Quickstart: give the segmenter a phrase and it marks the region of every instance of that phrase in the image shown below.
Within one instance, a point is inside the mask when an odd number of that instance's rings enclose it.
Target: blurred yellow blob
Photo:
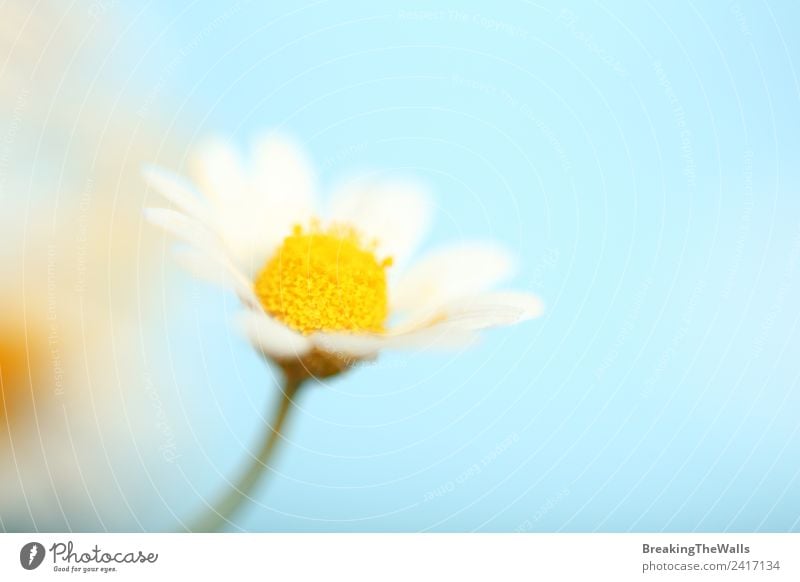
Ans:
[[[10,426],[15,420],[30,411],[32,407],[32,386],[30,379],[28,360],[28,355],[24,341],[24,330],[17,327],[0,316],[0,442],[6,441],[10,430]]]

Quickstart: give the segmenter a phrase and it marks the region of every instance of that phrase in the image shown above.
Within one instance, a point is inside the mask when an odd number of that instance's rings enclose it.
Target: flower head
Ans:
[[[194,274],[227,286],[237,293],[246,309],[239,317],[239,326],[257,348],[295,378],[331,376],[385,348],[459,347],[473,341],[479,329],[515,323],[541,314],[541,301],[527,293],[489,291],[512,273],[513,260],[499,245],[483,242],[453,245],[433,252],[406,269],[402,268],[426,231],[431,207],[422,189],[414,184],[373,179],[356,180],[335,193],[325,221],[316,210],[313,173],[300,148],[289,140],[271,134],[258,142],[250,160],[243,160],[229,144],[215,140],[200,147],[193,160],[194,184],[157,167],[145,170],[146,181],[176,208],[148,209],[148,219],[190,246],[176,254],[179,261]]]

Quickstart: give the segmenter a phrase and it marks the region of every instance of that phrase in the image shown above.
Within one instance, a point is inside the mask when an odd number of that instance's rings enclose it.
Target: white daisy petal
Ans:
[[[314,212],[314,189],[315,179],[312,169],[301,148],[290,140],[273,135],[261,139],[257,145],[253,157],[245,211],[232,218],[232,231],[230,235],[240,263],[249,273],[254,274],[297,224],[308,224]]]
[[[292,225],[308,223],[313,212],[314,200],[314,174],[301,149],[291,141],[273,135],[262,139],[256,146],[251,163],[245,164],[234,147],[227,142],[216,140],[207,142],[200,147],[192,163],[198,182],[215,204],[215,218],[230,250],[240,267],[251,274],[260,268],[264,261],[290,232]]]
[[[147,184],[175,206],[185,214],[202,222],[209,223],[211,219],[209,209],[199,196],[192,184],[181,177],[161,168],[151,165],[146,165],[143,170],[143,176]]]
[[[543,304],[537,296],[522,292],[493,292],[454,302],[446,307],[438,316],[447,325],[462,329],[477,330],[486,328],[511,325],[529,319],[539,317],[544,311]]]
[[[319,333],[311,337],[314,344],[319,348],[330,353],[343,354],[354,357],[369,357],[385,349],[442,349],[447,350],[460,349],[468,346],[476,341],[477,335],[466,329],[460,329],[444,325],[436,325],[398,333],[381,335],[371,334]]]
[[[530,294],[519,292],[496,292],[454,302],[445,309],[427,315],[416,323],[383,335],[371,334],[317,333],[310,339],[321,349],[334,353],[341,353],[356,357],[367,357],[386,349],[457,349],[466,347],[477,341],[476,331],[486,328],[509,325],[541,315],[543,307],[539,298]]]
[[[401,278],[392,290],[391,302],[394,309],[401,311],[410,311],[422,308],[432,309],[446,304],[454,299],[472,296],[487,290],[511,276],[515,268],[515,262],[507,250],[499,245],[487,242],[471,242],[448,246],[432,252],[411,267]]]
[[[250,311],[240,314],[237,318],[237,326],[254,345],[266,355],[278,358],[295,358],[304,355],[311,349],[312,345],[308,338],[290,329],[262,312]]]
[[[172,252],[177,263],[190,273],[199,278],[235,292],[241,301],[252,309],[260,309],[260,304],[254,292],[252,284],[246,276],[242,273],[225,257],[221,253],[211,254],[192,249],[179,249]]]
[[[253,161],[253,170],[250,185],[253,196],[252,201],[257,212],[263,210],[269,219],[271,227],[288,232],[296,223],[307,223],[314,214],[315,204],[315,175],[307,156],[300,146],[292,140],[273,134],[264,137],[256,144]]]
[[[197,147],[190,161],[192,172],[201,190],[215,205],[220,210],[232,209],[242,211],[242,205],[246,202],[247,188],[247,179],[244,166],[237,150],[234,145],[222,139],[209,139]]]
[[[195,247],[205,250],[212,251],[219,248],[221,243],[218,237],[201,223],[179,212],[170,209],[158,208],[148,208],[144,210],[145,219],[152,224],[162,229],[174,237]]]
[[[431,206],[428,194],[421,186],[410,182],[395,182],[383,181],[372,178],[365,178],[348,182],[338,189],[333,198],[330,215],[331,221],[351,224],[369,239],[377,240],[379,253],[386,256],[392,256],[396,263],[402,263],[414,250],[427,232],[430,222]]]

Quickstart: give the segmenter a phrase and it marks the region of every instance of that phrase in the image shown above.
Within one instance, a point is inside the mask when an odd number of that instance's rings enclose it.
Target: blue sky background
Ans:
[[[143,120],[160,114],[165,136],[190,146],[208,134],[230,135],[244,146],[261,130],[278,128],[297,137],[314,157],[324,189],[356,170],[377,168],[422,179],[434,190],[437,219],[427,245],[474,238],[496,238],[517,251],[522,265],[514,286],[541,294],[548,309],[543,319],[487,334],[479,347],[455,354],[387,354],[378,364],[305,391],[275,470],[237,524],[240,528],[279,531],[800,531],[800,382],[797,298],[800,294],[800,141],[798,5],[792,2],[653,3],[409,2],[400,7],[349,1],[296,3],[162,2],[92,3],[100,23],[111,17],[125,24],[118,43],[93,82],[125,94]],[[136,356],[170,369],[170,382],[158,388],[177,438],[178,462],[131,469],[149,471],[164,502],[134,508],[147,527],[171,528],[175,516],[188,517],[233,474],[252,448],[276,391],[275,377],[227,326],[236,302],[164,265],[164,282],[169,291],[152,325],[165,332]]]

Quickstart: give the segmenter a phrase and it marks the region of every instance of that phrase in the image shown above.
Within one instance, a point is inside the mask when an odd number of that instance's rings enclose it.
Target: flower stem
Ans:
[[[250,495],[257,484],[270,461],[283,430],[290,408],[299,388],[303,383],[302,379],[287,377],[282,392],[282,396],[271,425],[267,426],[258,451],[245,471],[233,484],[231,489],[213,506],[207,514],[193,524],[188,530],[194,532],[211,532],[218,531],[227,524],[229,520],[244,502],[250,499]]]

